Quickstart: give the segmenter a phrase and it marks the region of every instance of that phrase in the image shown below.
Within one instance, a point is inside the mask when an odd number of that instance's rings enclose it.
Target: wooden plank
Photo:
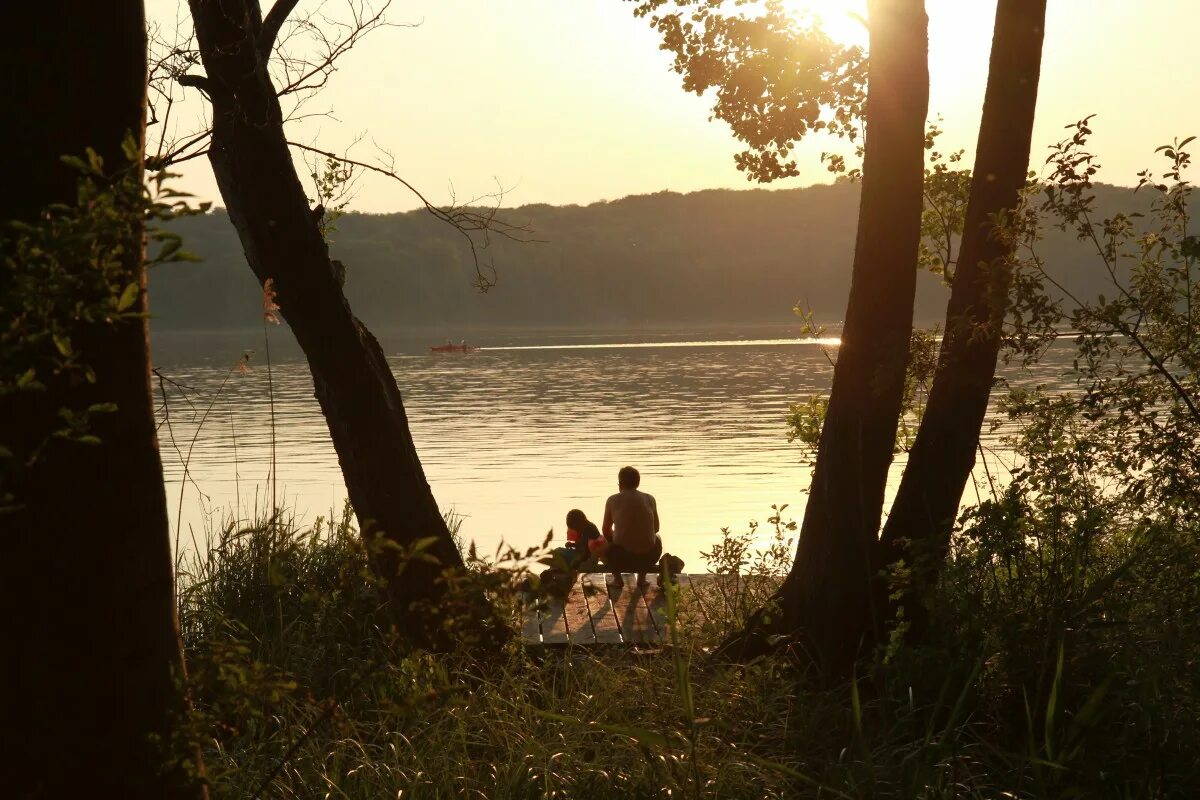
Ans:
[[[596,643],[596,635],[592,622],[587,602],[585,598],[581,579],[577,579],[573,584],[564,607],[564,615],[567,627],[569,641],[573,644],[589,645]]]
[[[541,639],[544,644],[563,644],[567,643],[569,636],[563,603],[553,599],[547,598],[544,605],[539,612]]]
[[[624,641],[632,643],[660,643],[661,640],[643,597],[644,592],[650,589],[648,585],[644,590],[635,584],[636,576],[627,573],[623,578],[624,585],[620,587],[612,586],[607,587],[615,615],[619,623]]]
[[[545,597],[536,608],[528,609],[522,625],[522,640],[532,644],[577,644],[584,645],[620,643],[657,644],[670,642],[665,591],[654,574],[647,575],[647,587],[643,590],[637,588],[634,574],[624,574],[622,587],[608,587],[604,572],[579,575],[564,602]],[[776,589],[780,579],[749,576],[684,573],[678,576],[681,591],[677,626],[682,630],[698,629],[708,624],[724,604],[732,601],[729,595],[752,588],[759,594]]]
[[[536,605],[532,605],[524,610],[521,638],[525,643],[534,644],[542,644],[540,612]]]
[[[670,636],[667,615],[666,588],[659,585],[659,575],[647,575],[649,585],[642,595],[642,600],[646,608],[647,614],[655,630],[658,641],[669,644]]]
[[[605,575],[594,573],[581,576],[584,597],[587,603],[597,643],[619,643],[625,640],[605,584]]]

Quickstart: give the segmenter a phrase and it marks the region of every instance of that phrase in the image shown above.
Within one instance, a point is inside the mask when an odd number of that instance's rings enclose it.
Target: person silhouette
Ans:
[[[602,525],[602,535],[609,543],[603,554],[603,561],[610,574],[608,581],[613,586],[623,585],[622,572],[636,572],[638,586],[646,586],[646,572],[654,571],[663,551],[662,541],[659,535],[660,523],[656,501],[653,496],[640,490],[640,473],[633,466],[625,466],[618,471],[618,493],[607,498]]]

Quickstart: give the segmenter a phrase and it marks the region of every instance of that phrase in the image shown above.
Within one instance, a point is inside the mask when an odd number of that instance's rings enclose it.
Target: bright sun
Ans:
[[[934,90],[942,92],[943,96],[931,97],[931,102],[946,104],[957,102],[965,87],[986,83],[987,63],[996,6],[995,0],[924,0],[929,20],[929,67]],[[840,43],[867,47],[869,38],[866,24],[867,0],[780,0],[784,9],[799,19],[815,17],[832,39]],[[938,111],[949,106],[939,105]]]
[[[867,30],[863,23],[866,16],[866,0],[783,0],[783,6],[798,19],[814,16],[833,40],[843,43],[867,46]]]
[[[963,46],[969,41],[971,49],[978,45],[976,39],[985,38],[988,42],[995,11],[995,0],[926,0],[925,4],[929,17],[931,48],[931,68],[935,67],[944,54],[952,70]],[[780,0],[784,9],[797,18],[815,17],[832,39],[842,43],[864,46],[868,45],[867,16],[867,0]]]

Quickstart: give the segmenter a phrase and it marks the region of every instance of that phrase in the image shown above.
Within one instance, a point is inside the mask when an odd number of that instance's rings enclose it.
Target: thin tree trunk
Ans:
[[[938,367],[922,421],[900,487],[882,535],[883,562],[905,561],[913,570],[913,587],[904,601],[905,615],[919,632],[925,609],[920,600],[937,579],[964,489],[973,468],[998,357],[1003,319],[1009,306],[1011,240],[997,233],[995,221],[1012,214],[1026,181],[1041,62],[1046,0],[999,0],[989,74],[963,238],[946,315],[946,332],[941,344]]]
[[[64,379],[46,377],[47,391],[14,393],[0,400],[0,442],[24,457],[53,429],[60,408],[80,412],[97,403],[115,403],[115,412],[97,415],[89,430],[101,443],[89,446],[54,439],[32,465],[7,476],[18,509],[1,517],[0,558],[6,615],[5,669],[16,673],[7,681],[4,786],[12,796],[157,798],[206,796],[198,776],[167,764],[185,708],[167,510],[151,400],[147,325],[144,319],[77,324],[71,341],[95,374],[95,383],[72,387]],[[75,202],[77,173],[58,160],[94,148],[110,173],[128,164],[121,147],[127,134],[143,142],[146,81],[146,27],[140,0],[74,4],[66,16],[60,4],[34,4],[23,10],[22,24],[0,56],[0,70],[8,81],[3,126],[8,138],[2,158],[9,190],[0,195],[0,219],[34,222],[47,204]],[[123,233],[124,285],[138,281],[143,288],[132,311],[146,311],[143,225],[135,218]]]
[[[398,626],[411,642],[440,649],[451,644],[436,615],[428,613],[444,596],[443,569],[462,568],[463,562],[430,489],[414,445],[398,387],[377,341],[351,311],[331,264],[328,250],[294,167],[285,136],[279,103],[267,69],[270,43],[259,41],[263,25],[258,0],[189,0],[207,77],[203,84],[213,103],[213,129],[209,157],[223,198],[251,268],[261,283],[273,278],[280,308],[308,359],[317,397],[328,424],[349,494],[376,572],[385,579]],[[398,557],[426,539],[426,552],[438,562]]]
[[[783,617],[769,621],[761,614],[749,622],[747,631],[796,633],[820,666],[835,674],[851,661],[872,626],[871,579],[886,480],[892,458],[900,414],[911,330],[922,205],[925,125],[928,99],[927,20],[922,0],[874,0],[869,4],[870,50],[862,190],[851,287],[831,393],[794,565],[777,596]],[[727,644],[726,654],[752,643],[749,638]]]

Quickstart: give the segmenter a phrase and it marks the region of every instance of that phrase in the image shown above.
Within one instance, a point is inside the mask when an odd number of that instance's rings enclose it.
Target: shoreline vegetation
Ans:
[[[1200,710],[1195,699],[1197,624],[1158,616],[1193,587],[1196,541],[1159,541],[1158,553],[1112,591],[1120,596],[1103,626],[1069,624],[1086,586],[1047,584],[1072,557],[1051,539],[1014,539],[1011,494],[976,512],[947,567],[938,637],[926,647],[899,650],[861,665],[849,681],[828,685],[796,658],[765,658],[735,668],[711,661],[711,650],[766,600],[791,563],[792,527],[776,511],[768,547],[755,550],[756,531],[728,532],[704,554],[709,570],[753,576],[701,597],[682,590],[670,602],[671,643],[663,648],[527,647],[514,639],[485,661],[462,652],[434,655],[406,650],[391,632],[389,613],[369,572],[350,512],[304,525],[284,512],[241,528],[225,527],[206,553],[194,553],[179,571],[179,610],[194,712],[185,730],[200,741],[214,797],[302,797],[317,792],[345,798],[483,796],[491,798],[610,796],[637,797],[1185,797],[1200,779],[1194,743],[1200,735]],[[496,581],[498,566],[470,556],[463,554],[517,627],[523,600],[514,587],[521,573]],[[1096,541],[1089,558],[1110,563],[1127,558],[1131,541]],[[1000,551],[1020,564],[1009,580],[996,582],[994,558]]]

